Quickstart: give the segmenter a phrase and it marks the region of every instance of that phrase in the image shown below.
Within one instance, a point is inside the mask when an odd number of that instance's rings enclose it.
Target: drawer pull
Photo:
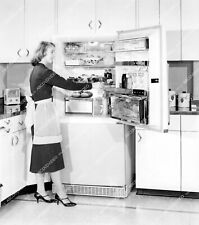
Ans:
[[[21,125],[23,125],[24,122],[22,121],[17,122]]]
[[[3,126],[1,128],[0,126],[0,130],[4,130],[3,129],[8,133],[10,132],[10,127],[9,129],[5,129],[7,128]]]
[[[8,121],[5,121],[6,124],[10,124],[10,120],[6,120]]]

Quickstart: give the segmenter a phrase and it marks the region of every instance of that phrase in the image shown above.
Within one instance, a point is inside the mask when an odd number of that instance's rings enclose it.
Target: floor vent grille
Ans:
[[[132,184],[128,186],[99,186],[91,185],[93,186],[88,185],[70,184],[64,184],[68,194],[79,195],[98,196],[111,197],[122,198],[126,198],[132,189],[133,185],[134,184]]]

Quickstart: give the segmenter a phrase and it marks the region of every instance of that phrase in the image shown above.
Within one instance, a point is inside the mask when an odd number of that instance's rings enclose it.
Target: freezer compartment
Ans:
[[[148,124],[148,104],[147,97],[132,96],[122,95],[115,95],[110,97],[110,105],[111,103],[110,111],[111,117],[134,123],[140,124],[140,123],[144,124]]]

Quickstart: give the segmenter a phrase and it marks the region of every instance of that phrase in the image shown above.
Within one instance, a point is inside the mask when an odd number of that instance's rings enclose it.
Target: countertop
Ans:
[[[170,111],[170,115],[199,115],[199,111]]]

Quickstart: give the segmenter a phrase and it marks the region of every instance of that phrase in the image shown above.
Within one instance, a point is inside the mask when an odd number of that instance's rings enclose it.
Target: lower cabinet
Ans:
[[[136,129],[136,188],[143,189],[169,190],[180,191],[181,174],[180,172],[181,168],[180,161],[180,131],[170,131],[167,133],[162,133],[154,131],[140,129]]]
[[[182,191],[195,192],[199,192],[199,132],[182,132]]]
[[[0,158],[0,183],[3,185],[1,195],[1,201],[5,200],[5,199],[14,194],[24,187],[26,184],[26,174],[25,170],[26,164],[26,131],[25,129],[23,130],[17,131],[13,133],[0,135],[0,137],[1,155],[4,156]]]

